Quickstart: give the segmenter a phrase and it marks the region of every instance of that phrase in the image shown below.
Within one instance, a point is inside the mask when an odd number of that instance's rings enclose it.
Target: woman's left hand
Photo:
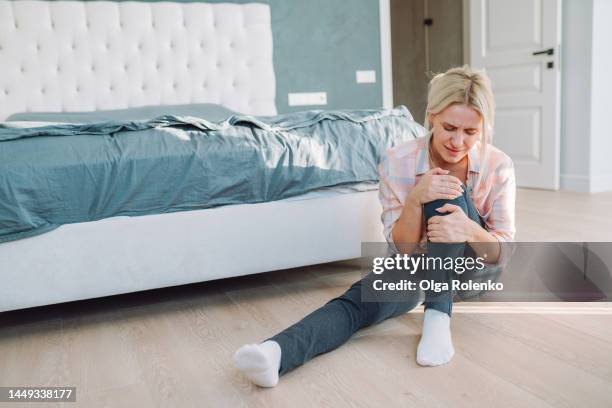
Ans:
[[[470,241],[473,235],[473,228],[478,225],[468,217],[461,208],[455,205],[447,203],[436,210],[441,213],[447,213],[447,215],[434,216],[429,219],[427,227],[427,234],[429,241],[440,243],[464,243]]]

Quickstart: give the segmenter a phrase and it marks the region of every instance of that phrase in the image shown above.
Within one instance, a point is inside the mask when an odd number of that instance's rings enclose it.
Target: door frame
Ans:
[[[381,61],[381,82],[383,107],[389,109],[393,107],[393,91],[392,58],[391,29],[391,15],[390,0],[379,0],[379,15],[380,37]],[[462,0],[463,24],[463,58],[464,64],[469,64],[470,55],[469,40],[470,29],[469,24],[469,14],[470,0]]]
[[[380,37],[381,59],[381,82],[383,107],[387,109],[393,108],[393,87],[392,64],[391,26],[390,5],[390,0],[379,0],[379,15]]]

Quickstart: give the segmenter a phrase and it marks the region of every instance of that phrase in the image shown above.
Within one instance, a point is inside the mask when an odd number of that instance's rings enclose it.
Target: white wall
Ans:
[[[591,144],[590,148],[591,156],[590,166],[591,184],[591,191],[612,191],[612,128],[611,124],[612,116],[612,0],[593,0],[593,31],[592,54],[592,72],[591,81],[592,85],[591,104]]]
[[[612,94],[612,26],[612,0],[563,0],[563,13],[562,32],[563,38],[562,63],[561,184],[562,189],[585,192],[612,191],[612,159],[610,155],[612,148],[612,131],[606,128],[606,120],[612,116],[609,99]]]
[[[562,46],[561,55],[562,77],[561,132],[561,162],[560,166],[561,180],[561,188],[577,191],[589,191],[590,138],[591,66],[592,13],[593,7],[592,0],[563,0],[562,15]]]

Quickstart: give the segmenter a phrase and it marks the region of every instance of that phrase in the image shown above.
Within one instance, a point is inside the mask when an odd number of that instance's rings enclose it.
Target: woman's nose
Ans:
[[[460,136],[460,135],[456,135],[452,137],[451,142],[452,146],[458,148],[460,148],[463,144],[463,137]]]

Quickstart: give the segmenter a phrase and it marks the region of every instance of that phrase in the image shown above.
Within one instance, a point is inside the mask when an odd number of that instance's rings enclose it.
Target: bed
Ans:
[[[274,101],[275,87],[269,6],[261,4],[239,4],[41,1],[0,1],[0,120],[40,120],[40,116],[31,116],[30,112],[103,112],[139,107],[144,116],[150,107],[206,104],[257,117],[271,117],[277,114]],[[362,242],[383,240],[377,186],[373,181],[321,188],[278,200],[137,216],[115,216],[93,221],[68,223],[43,233],[0,244],[0,270],[3,280],[0,290],[0,312],[282,269],[359,257]]]

